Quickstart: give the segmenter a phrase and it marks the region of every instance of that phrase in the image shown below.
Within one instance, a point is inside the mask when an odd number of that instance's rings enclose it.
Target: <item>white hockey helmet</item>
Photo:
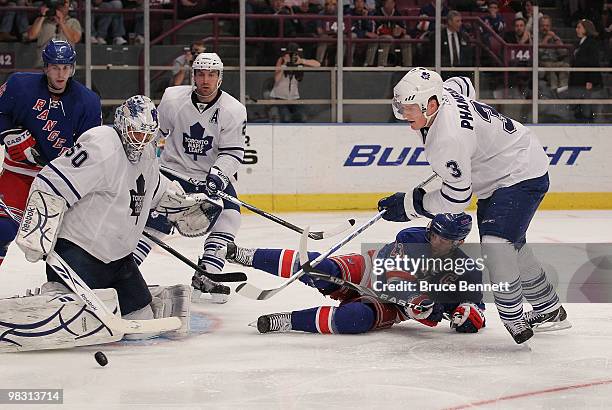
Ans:
[[[192,85],[196,86],[195,85],[195,70],[217,70],[219,73],[219,77],[216,89],[218,89],[222,83],[223,73],[223,63],[219,56],[215,53],[209,53],[205,52],[201,53],[197,56],[192,64]]]
[[[422,67],[412,68],[398,83],[393,89],[394,95],[392,105],[395,117],[401,120],[405,120],[403,113],[403,105],[408,104],[418,104],[428,121],[435,113],[428,115],[426,113],[428,101],[432,97],[436,97],[439,105],[442,105],[443,82],[441,77],[437,72],[426,69]]]
[[[159,127],[158,113],[154,104],[150,98],[142,95],[137,95],[129,98],[120,106],[115,110],[114,125],[115,129],[119,132],[128,160],[133,163],[137,163],[140,159],[142,153],[146,146],[154,140],[157,134]]]

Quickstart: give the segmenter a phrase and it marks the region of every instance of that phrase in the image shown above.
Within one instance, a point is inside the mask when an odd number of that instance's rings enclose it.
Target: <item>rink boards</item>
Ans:
[[[248,128],[247,149],[244,168],[240,175],[239,191],[242,199],[269,210],[283,211],[339,210],[344,209],[373,209],[381,196],[396,191],[409,191],[433,172],[426,161],[419,135],[403,124],[365,125],[332,125],[328,124],[302,125],[264,125],[250,124]],[[531,126],[545,148],[550,160],[551,189],[543,204],[543,209],[612,209],[612,168],[609,163],[612,150],[612,126],[585,126],[561,125],[557,126]]]

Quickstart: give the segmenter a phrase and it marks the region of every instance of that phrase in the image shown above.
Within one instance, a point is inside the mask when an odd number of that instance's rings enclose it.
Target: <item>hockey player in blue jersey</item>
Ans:
[[[554,289],[526,241],[526,231],[537,209],[549,188],[548,158],[537,138],[527,127],[497,112],[493,107],[473,99],[475,92],[470,80],[464,77],[452,77],[444,83],[438,73],[422,68],[416,68],[409,71],[394,88],[393,110],[397,118],[408,122],[412,130],[420,132],[428,162],[443,181],[441,189],[428,192],[421,188],[415,188],[410,196],[401,191],[379,201],[379,210],[387,210],[383,218],[391,221],[404,222],[420,215],[430,217],[439,212],[462,212],[469,204],[473,192],[478,196],[477,218],[483,253],[493,284],[509,284],[509,289],[494,291],[495,302],[502,321],[516,343],[522,343],[533,336],[533,328],[566,322],[566,314]],[[532,305],[533,310],[523,313],[523,297]]]
[[[485,325],[481,291],[439,291],[435,290],[423,292],[419,290],[401,292],[402,299],[423,307],[423,311],[385,302],[370,295],[363,295],[349,288],[318,279],[312,279],[307,273],[298,280],[317,289],[323,294],[341,302],[338,307],[324,306],[290,312],[262,315],[257,322],[257,328],[262,333],[296,330],[314,333],[356,334],[389,327],[396,323],[411,319],[432,327],[437,325],[445,315],[451,319],[451,328],[463,333],[475,333]],[[469,258],[459,248],[470,231],[472,218],[466,214],[438,214],[427,227],[406,228],[398,233],[394,242],[384,246],[380,251],[370,250],[363,255],[353,254],[329,257],[316,266],[317,270],[346,281],[375,289],[374,284],[379,278],[373,270],[377,260],[406,256],[416,257],[424,250],[429,258],[449,259],[456,260]],[[281,277],[288,278],[299,270],[299,256],[297,251],[288,249],[241,248],[231,242],[223,251],[228,261],[256,268]],[[393,270],[385,272],[386,284],[401,281],[424,282],[432,284],[457,284],[461,281],[470,284],[482,284],[482,270],[475,267],[459,273],[452,270],[422,269],[410,272]],[[320,254],[309,251],[309,260],[316,258]]]
[[[76,52],[68,42],[51,40],[43,50],[42,57],[44,64],[43,73],[13,73],[0,88],[0,143],[5,146],[5,154],[0,177],[0,198],[17,217],[21,217],[33,179],[46,163],[56,158],[72,147],[79,136],[89,129],[101,125],[101,105],[99,96],[72,78],[75,72]],[[16,227],[5,212],[0,209],[0,265],[6,255],[9,244],[15,239]]]

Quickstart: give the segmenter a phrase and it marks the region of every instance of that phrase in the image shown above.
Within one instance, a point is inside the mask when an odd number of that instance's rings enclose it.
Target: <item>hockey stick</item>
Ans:
[[[160,239],[146,231],[143,231],[143,235],[181,261],[195,270],[209,279],[216,282],[243,282],[247,280],[246,274],[242,272],[231,272],[215,274],[208,273],[208,272],[193,262]]]
[[[236,205],[241,206],[255,213],[281,225],[301,234],[303,233],[303,229],[295,225],[272,214],[266,212],[250,204],[246,203],[235,197],[223,192],[218,192],[217,195],[221,198],[230,202]],[[350,219],[345,222],[327,231],[318,231],[310,232],[309,237],[315,240],[320,240],[335,236],[351,228],[355,223],[355,219]],[[177,177],[196,186],[205,186],[205,182],[194,178],[189,177],[181,173],[163,166],[159,166],[161,170]]]
[[[128,320],[115,316],[108,308],[78,275],[55,251],[51,251],[46,258],[46,263],[62,278],[64,283],[75,293],[76,293],[103,324],[113,331],[128,334],[157,333],[175,330],[181,327],[181,320],[177,317],[172,317],[144,320]]]
[[[239,285],[236,289],[236,293],[251,299],[258,300],[264,300],[268,299],[276,294],[298,279],[306,273],[303,266],[301,269],[282,285],[280,287],[263,290],[247,282]],[[375,215],[353,232],[344,238],[339,242],[333,246],[327,251],[312,261],[306,263],[308,266],[313,267],[349,242],[371,226],[380,219],[386,211],[383,210]],[[307,248],[308,226],[302,234],[300,241],[300,253]]]

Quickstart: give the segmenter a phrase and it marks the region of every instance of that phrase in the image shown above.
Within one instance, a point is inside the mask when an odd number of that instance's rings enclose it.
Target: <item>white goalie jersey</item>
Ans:
[[[193,86],[175,86],[166,89],[158,108],[161,134],[166,140],[160,164],[197,180],[204,179],[213,165],[220,169],[226,176],[231,177],[236,174],[244,158],[247,114],[245,106],[226,92],[220,91],[216,99],[209,103],[201,103],[192,94]]]
[[[80,137],[78,143],[64,155],[52,161],[40,171],[33,183],[30,192],[38,190],[63,197],[68,206],[57,236],[69,240],[103,262],[108,263],[129,255],[136,247],[141,236],[151,208],[158,203],[169,185],[169,180],[160,174],[154,145],[150,144],[145,148],[138,163],[132,163],[127,158],[120,137],[115,129],[109,126],[99,126],[89,130]]]
[[[442,188],[428,193],[424,196],[423,203],[425,210],[433,214],[444,212],[461,212],[468,206],[473,192],[481,199],[489,198],[496,189],[513,185],[519,182],[544,175],[548,169],[548,158],[535,134],[523,125],[501,114],[491,106],[472,99],[475,95],[473,87],[469,79],[462,77],[453,77],[444,82],[443,102],[431,127],[420,131],[424,140],[426,157],[433,169],[443,180]]]

